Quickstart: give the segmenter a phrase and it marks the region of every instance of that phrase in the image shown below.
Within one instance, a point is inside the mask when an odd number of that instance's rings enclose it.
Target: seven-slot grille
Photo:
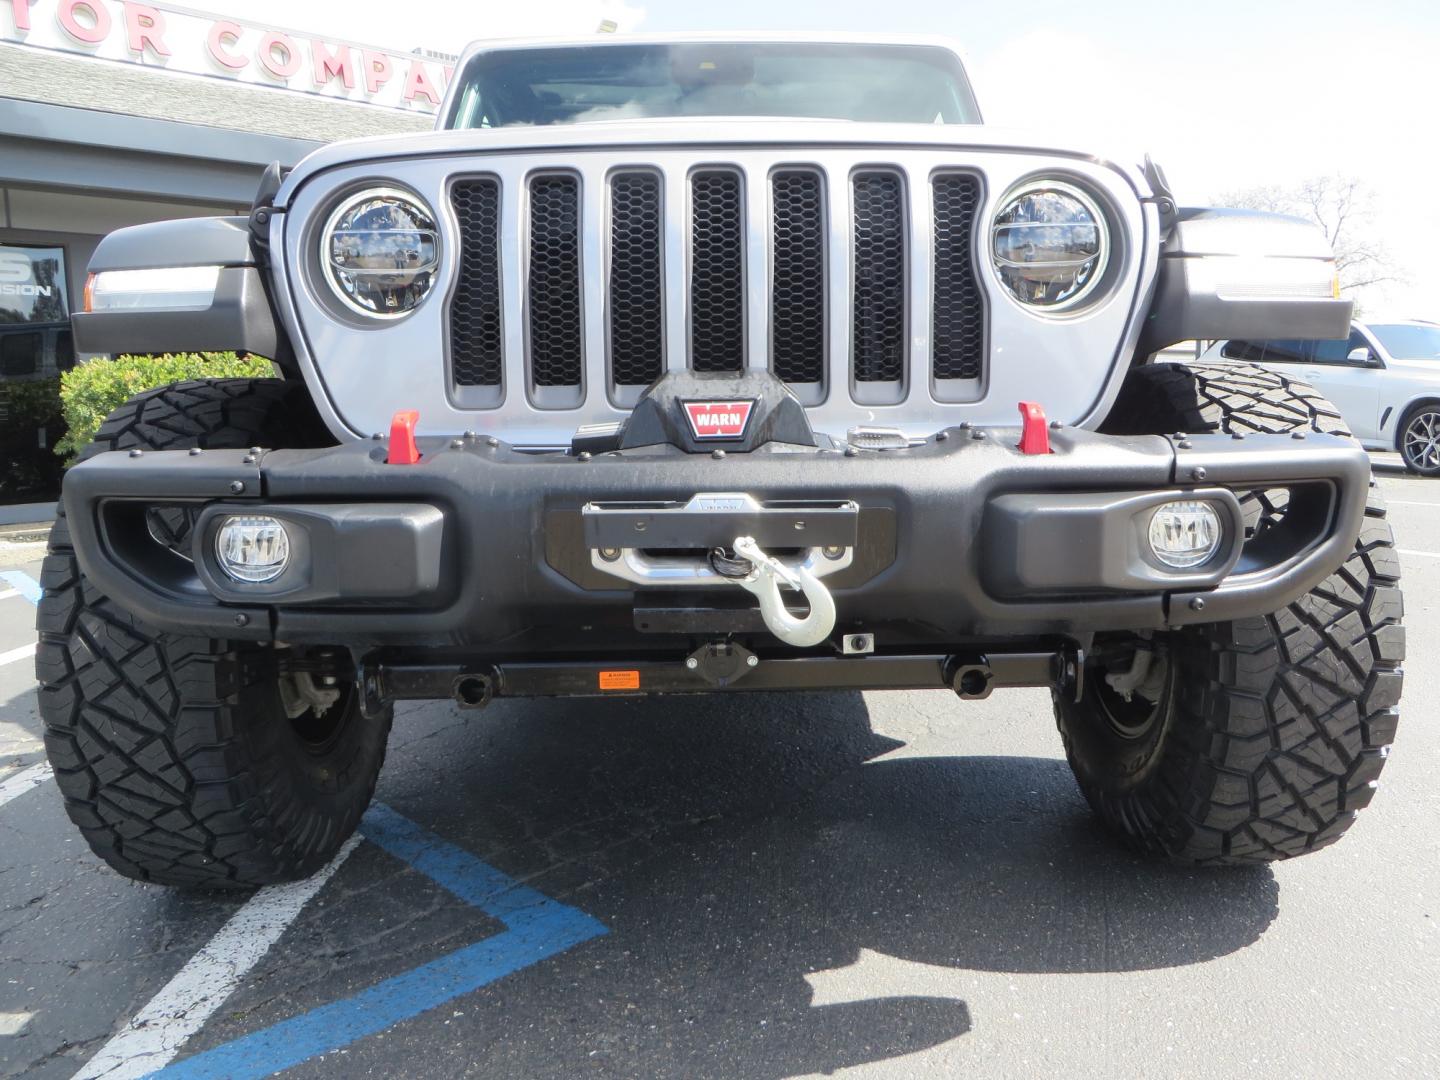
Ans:
[[[929,331],[929,377],[938,384],[978,383],[984,372],[986,309],[975,271],[974,222],[982,198],[980,178],[967,171],[937,171],[920,194],[909,189],[917,181],[897,168],[863,167],[847,174],[807,165],[780,166],[765,173],[721,164],[698,167],[677,178],[656,167],[621,168],[602,175],[544,170],[526,176],[518,254],[502,250],[500,182],[491,177],[459,178],[450,191],[460,237],[459,277],[450,305],[451,371],[457,387],[501,387],[506,341],[524,340],[527,393],[548,407],[573,407],[603,388],[586,387],[587,353],[597,345],[587,328],[585,281],[588,244],[598,248],[587,265],[603,267],[603,369],[612,394],[645,387],[668,368],[720,372],[766,365],[811,403],[837,391],[869,404],[903,400],[911,391],[911,341]],[[502,293],[513,279],[521,291],[523,336],[504,333]],[[667,334],[667,316],[673,304],[684,304],[684,335]],[[926,303],[918,308],[910,292],[915,282],[928,282]],[[751,303],[758,284],[768,282],[763,309]],[[925,275],[912,272],[919,259],[928,260]],[[844,357],[843,381],[831,358]]]
[[[614,175],[611,180],[611,209],[608,288],[609,306],[608,347],[609,367],[614,382],[620,386],[647,386],[661,376],[664,369],[664,320],[663,231],[661,176],[653,171],[629,171]]]
[[[892,172],[866,171],[853,176],[853,300],[852,309],[853,375],[857,382],[899,382],[903,375],[906,347],[907,263],[905,241],[908,221],[904,209],[904,193],[899,175]]]
[[[745,365],[745,230],[744,197],[741,176],[733,170],[712,170],[697,171],[691,179],[690,242],[689,252],[690,366],[700,372],[739,372]]]
[[[773,208],[771,218],[771,366],[776,376],[789,383],[817,384],[822,382],[826,356],[825,210],[823,180],[818,171],[811,169],[789,169],[775,172],[772,183]]]
[[[583,364],[582,286],[580,260],[580,182],[577,176],[566,174],[539,175],[531,180],[529,233],[531,246],[527,275],[529,369],[536,387],[580,386],[582,380]]]
[[[458,385],[497,386],[501,383],[503,360],[503,338],[501,294],[499,183],[491,177],[459,181],[452,187],[451,200],[463,241],[459,255],[458,279],[451,305],[450,357],[455,381]]]

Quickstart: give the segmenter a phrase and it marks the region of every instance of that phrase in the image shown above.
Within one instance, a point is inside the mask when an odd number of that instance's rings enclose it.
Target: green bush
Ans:
[[[67,432],[56,445],[55,452],[73,460],[89,443],[107,415],[133,396],[144,391],[179,381],[201,378],[244,378],[267,377],[272,374],[271,362],[267,359],[228,352],[167,354],[157,356],[127,355],[80,364],[61,376],[60,396]]]

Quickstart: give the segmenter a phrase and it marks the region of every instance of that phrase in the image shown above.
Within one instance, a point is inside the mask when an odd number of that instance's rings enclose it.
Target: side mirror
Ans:
[[[1365,347],[1358,347],[1348,352],[1347,363],[1369,368],[1376,368],[1384,366],[1370,349]]]

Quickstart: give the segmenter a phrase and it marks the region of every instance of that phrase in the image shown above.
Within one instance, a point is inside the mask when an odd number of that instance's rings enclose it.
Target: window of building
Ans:
[[[0,244],[0,327],[19,324],[32,325],[53,325],[68,323],[69,313],[63,248]]]

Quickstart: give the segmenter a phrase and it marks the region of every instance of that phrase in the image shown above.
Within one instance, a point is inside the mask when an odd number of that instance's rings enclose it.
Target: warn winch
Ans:
[[[756,597],[766,627],[780,640],[797,648],[817,645],[829,638],[835,625],[835,602],[821,579],[851,566],[856,539],[858,506],[852,502],[763,505],[744,493],[702,493],[682,505],[631,503],[620,504],[590,503],[583,508],[586,541],[594,569],[633,585],[649,589],[707,589],[735,585]],[[790,611],[781,595],[781,588],[801,594],[810,609],[800,617]],[[762,545],[793,552],[781,558],[766,553]]]

